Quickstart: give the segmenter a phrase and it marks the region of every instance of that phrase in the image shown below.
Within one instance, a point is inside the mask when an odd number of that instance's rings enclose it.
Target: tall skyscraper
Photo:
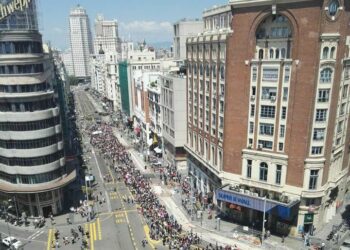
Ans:
[[[74,75],[78,78],[85,79],[90,77],[90,56],[93,52],[93,47],[89,19],[85,9],[79,5],[71,10],[69,18],[70,37],[70,41],[74,72]]]
[[[63,207],[63,193],[62,188],[75,179],[76,174],[74,170],[70,171],[65,162],[65,156],[60,117],[60,112],[53,87],[54,77],[52,60],[47,51],[43,51],[42,38],[38,30],[36,10],[36,2],[32,0],[28,4],[3,17],[0,21],[0,53],[1,57],[0,64],[0,192],[1,200],[15,197],[17,210],[33,216],[53,214],[59,213]],[[0,3],[6,6],[13,1],[1,0]]]
[[[213,39],[201,36],[188,40],[187,48],[190,73],[188,77],[188,145],[189,165],[198,189],[204,193],[208,191],[207,184],[217,180],[223,187],[215,189],[218,204],[226,214],[243,223],[261,221],[266,211],[266,227],[281,234],[312,233],[314,227],[319,228],[330,221],[341,207],[348,190],[350,132],[349,128],[350,40],[350,2],[341,0],[324,0],[320,1],[298,0],[279,1],[261,0],[257,1],[229,0],[233,32],[218,46],[207,46],[224,36],[219,30]],[[204,20],[206,29],[228,22],[222,15],[207,15]]]
[[[95,29],[94,48],[94,52],[96,55],[99,54],[101,48],[104,52],[120,52],[120,43],[118,35],[118,24],[116,20],[104,20],[103,16],[102,15],[98,15],[95,21]]]

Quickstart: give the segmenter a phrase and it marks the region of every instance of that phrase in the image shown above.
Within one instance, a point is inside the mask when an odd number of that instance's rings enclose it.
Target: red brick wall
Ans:
[[[320,35],[322,1],[310,1],[305,3],[277,5],[278,12],[288,17],[293,27],[292,57],[293,62],[289,94],[289,101],[287,109],[287,120],[285,144],[285,151],[289,158],[287,172],[287,184],[297,186],[303,186],[304,161],[308,153],[312,126],[315,95],[316,88],[320,45],[319,41]],[[232,26],[234,31],[227,44],[226,99],[224,145],[224,170],[236,174],[241,174],[241,162],[242,149],[246,148],[249,104],[250,72],[250,66],[245,65],[245,60],[253,59],[255,54],[255,31],[260,22],[271,13],[271,6],[263,6],[261,7],[233,9],[233,17]],[[294,61],[299,60],[298,66]]]

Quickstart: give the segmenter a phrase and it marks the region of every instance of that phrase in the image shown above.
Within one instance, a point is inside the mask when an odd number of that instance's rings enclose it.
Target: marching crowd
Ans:
[[[123,179],[125,183],[130,189],[134,196],[135,200],[140,206],[140,211],[144,217],[150,229],[150,238],[153,240],[161,240],[164,246],[168,245],[170,249],[189,249],[191,245],[201,245],[201,238],[196,234],[184,232],[181,226],[173,216],[168,213],[165,207],[160,202],[156,195],[152,190],[150,180],[144,177],[138,169],[134,165],[129,153],[113,134],[113,130],[111,125],[106,123],[92,125],[88,130],[91,136],[91,143],[95,148],[99,149],[100,153],[113,164],[114,169],[117,173],[119,179]],[[161,178],[167,178],[175,180],[180,180],[181,176],[177,173],[176,168],[169,167]],[[209,244],[207,249],[217,249]],[[93,133],[96,131],[102,131],[98,133]]]

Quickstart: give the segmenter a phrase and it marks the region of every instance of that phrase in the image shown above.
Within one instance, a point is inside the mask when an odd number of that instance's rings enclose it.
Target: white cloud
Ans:
[[[160,22],[160,23],[153,21],[131,21],[133,22],[125,23],[124,22],[120,23],[121,28],[124,30],[132,32],[137,32],[141,31],[146,32],[157,32],[162,31],[171,32],[172,30],[172,24],[169,22]]]
[[[171,39],[173,30],[172,24],[169,22],[144,21],[136,20],[128,23],[122,22],[119,24],[120,30],[121,35],[127,37],[131,36],[131,38],[138,40],[145,38],[146,40],[159,41],[163,41]]]

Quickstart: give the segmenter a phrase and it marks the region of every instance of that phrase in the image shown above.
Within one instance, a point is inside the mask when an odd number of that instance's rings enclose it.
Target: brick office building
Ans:
[[[347,185],[349,161],[349,104],[348,88],[350,68],[349,53],[350,39],[349,20],[350,2],[341,0],[287,0],[282,2],[267,0],[230,0],[233,33],[226,40],[225,102],[223,134],[223,162],[218,174],[222,184],[230,184],[215,191],[218,204],[226,214],[240,222],[261,223],[264,209],[267,213],[266,227],[280,232],[293,233],[312,230],[312,225],[318,228],[330,221],[341,205],[347,192]],[[195,156],[190,151],[189,158]],[[193,137],[187,143],[192,144]]]

